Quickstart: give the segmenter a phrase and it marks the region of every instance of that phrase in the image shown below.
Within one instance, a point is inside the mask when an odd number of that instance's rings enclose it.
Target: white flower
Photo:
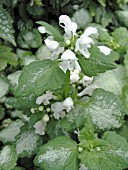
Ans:
[[[76,69],[75,70],[70,72],[70,82],[71,84],[77,82],[78,82],[79,78],[80,78],[79,75],[80,72]]]
[[[88,170],[88,169],[85,165],[80,163],[80,167],[79,170]]]
[[[50,34],[52,33],[48,31],[44,26],[39,26],[41,27],[38,27],[39,32],[43,34],[46,33]]]
[[[45,106],[46,105],[50,104],[49,100],[53,99],[56,100],[57,98],[54,94],[53,96],[53,92],[47,91],[46,90],[46,94],[42,94],[44,95],[38,97],[36,100],[36,104],[39,104],[39,106],[42,102]]]
[[[99,87],[97,86],[99,85],[92,84],[88,86],[82,91],[83,92],[78,93],[79,98],[80,97],[84,95],[90,95],[91,97],[93,90],[94,90]]]
[[[79,82],[83,84],[83,86],[87,86],[92,83],[93,79],[93,77],[89,77],[85,75],[86,76],[83,76],[82,80]]]
[[[71,37],[77,34],[76,33],[77,27],[78,27],[76,23],[71,21],[71,19],[66,15],[61,15],[59,18],[59,25],[64,28],[66,35],[69,39],[73,38]]]
[[[92,46],[89,44],[94,43],[92,38],[88,37],[92,34],[96,34],[97,33],[97,29],[93,27],[88,27],[80,37],[81,38],[78,38],[76,42],[76,46],[75,50],[76,52],[79,51],[87,58],[91,57],[90,56],[90,52],[89,54],[88,48],[89,48]]]
[[[111,49],[105,46],[98,46],[99,50],[106,55],[109,55],[111,53]]]
[[[88,37],[89,36],[92,34],[95,34],[99,31],[94,27],[89,27],[84,31],[83,35]]]
[[[68,113],[71,109],[72,108],[74,108],[73,104],[73,100],[69,97],[67,98],[62,102],[56,102],[51,105],[51,111],[53,111],[53,115],[55,119],[59,120],[59,118],[64,118],[65,116],[65,111],[64,111],[65,109]]]
[[[75,69],[77,66],[78,68],[77,58],[75,54],[70,50],[69,49],[67,50],[61,55],[61,59],[59,59],[63,61],[59,63],[60,68],[61,68],[65,73],[68,68],[70,71],[71,71]]]
[[[66,98],[63,102],[63,105],[66,111],[69,112],[73,107],[74,109],[73,101],[71,97]]]
[[[33,127],[35,128],[35,133],[40,135],[44,135],[45,133],[45,131],[47,123],[42,119],[41,120],[36,122]]]
[[[58,120],[61,116],[62,119],[65,115],[65,113],[64,109],[65,109],[63,105],[63,102],[56,102],[52,104],[51,107],[51,111],[53,111],[54,115],[53,113],[54,118]]]
[[[53,60],[56,60],[58,58],[59,54],[63,53],[64,51],[64,47],[59,47],[55,50],[54,50],[51,56],[52,61]]]
[[[64,60],[77,60],[75,53],[74,53],[70,50],[69,49],[67,50],[61,55],[61,59]]]
[[[58,42],[54,40],[53,36],[49,36],[48,38],[44,40],[46,45],[48,48],[49,49],[52,51],[54,51],[56,49],[58,49],[56,48],[60,45],[59,44]]]

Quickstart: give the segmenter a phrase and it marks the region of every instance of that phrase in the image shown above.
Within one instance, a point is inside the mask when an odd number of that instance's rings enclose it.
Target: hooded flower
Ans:
[[[92,83],[93,79],[93,77],[89,77],[85,75],[85,77],[84,75],[81,81],[80,82],[84,85],[82,86],[87,86]]]
[[[54,94],[53,96],[53,92],[48,91],[47,90],[45,95],[44,93],[41,97],[40,95],[36,100],[36,104],[40,105],[42,102],[45,106],[46,105],[50,104],[49,100],[53,99],[56,100],[57,98]]]
[[[52,51],[51,59],[54,60],[58,58],[58,55],[64,51],[64,47],[60,47],[58,42],[54,40],[54,36],[53,38],[52,33],[47,30],[44,26],[39,26],[41,27],[38,27],[39,32],[43,34],[43,33],[47,33],[51,35],[52,36],[50,36],[44,40],[47,47],[50,51]]]
[[[76,57],[75,53],[74,53],[70,50],[69,49],[67,50],[61,55],[61,60],[60,58],[61,62],[59,64],[60,67],[65,73],[68,68],[71,72],[72,71],[77,68],[78,68],[78,64],[79,65],[77,61],[77,57]],[[80,66],[79,67],[80,69]]]
[[[80,74],[79,70],[75,69],[75,70],[70,72],[70,82],[71,84],[77,82],[78,82],[78,81],[80,77],[79,76],[79,72]]]
[[[65,38],[70,39],[75,35],[76,35],[76,31],[78,26],[77,25],[74,21],[73,23],[70,18],[66,15],[61,15],[59,18],[59,25],[64,28],[65,32]]]
[[[89,58],[90,56],[90,52],[89,54],[88,48],[90,48],[92,43],[93,43],[93,39],[89,37],[91,34],[96,34],[97,33],[97,29],[93,27],[88,27],[80,37],[81,38],[78,38],[76,42],[76,46],[75,51],[77,52],[78,51],[82,53],[86,58]]]
[[[63,102],[56,102],[52,104],[51,107],[51,111],[53,111],[53,114],[54,118],[58,120],[59,118],[63,118],[65,116],[64,105],[63,107]]]
[[[38,29],[40,33],[45,34],[43,33],[47,33],[51,35],[53,34],[47,30],[44,26],[39,26]]]
[[[49,49],[52,51],[56,50],[58,48],[59,44],[57,41],[55,41],[53,36],[49,36],[48,38],[44,40],[46,45],[48,48]]]
[[[109,55],[110,54],[112,50],[109,48],[105,46],[98,46],[99,50],[106,55]]]
[[[73,107],[74,109],[73,101],[71,97],[66,98],[63,102],[56,102],[51,105],[51,111],[53,111],[53,114],[54,118],[58,120],[60,118],[66,117],[65,116],[65,109],[68,113]]]
[[[47,122],[46,122],[42,119],[38,121],[34,124],[33,128],[34,126],[35,129],[35,133],[40,135],[44,135],[45,134],[45,130],[46,128]]]
[[[74,109],[73,101],[71,97],[66,98],[63,102],[63,105],[66,111],[69,112],[73,107]]]

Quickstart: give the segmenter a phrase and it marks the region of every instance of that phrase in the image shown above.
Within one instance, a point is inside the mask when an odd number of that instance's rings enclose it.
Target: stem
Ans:
[[[65,98],[69,97],[70,87],[70,70],[67,70],[66,73],[66,77],[64,89],[64,94]]]

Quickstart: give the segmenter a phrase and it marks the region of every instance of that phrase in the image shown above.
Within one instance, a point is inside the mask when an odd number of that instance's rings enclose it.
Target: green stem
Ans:
[[[64,96],[65,98],[69,97],[70,87],[70,70],[67,70],[66,73],[66,77],[64,89]]]

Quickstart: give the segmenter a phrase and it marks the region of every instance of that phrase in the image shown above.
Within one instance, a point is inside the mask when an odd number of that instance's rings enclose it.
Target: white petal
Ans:
[[[89,58],[90,56],[90,54],[88,50],[87,49],[83,50],[85,49],[80,49],[80,52],[86,57],[84,58]]]
[[[46,40],[45,38],[45,43],[48,48],[52,51],[56,49],[58,49],[56,48],[60,45],[59,44],[57,41],[53,40],[53,37],[51,36],[49,36]]]
[[[90,44],[87,43],[88,41],[89,43],[92,42],[92,39],[91,38],[87,37],[87,41],[85,40],[85,43],[83,37],[82,37],[82,41],[81,41],[81,38],[77,39],[77,41],[76,41],[76,47],[75,47],[75,51],[77,52],[78,51],[83,54],[86,58],[89,58],[90,57],[90,54],[88,50],[88,48],[90,48]],[[87,43],[87,44],[86,43]]]
[[[45,131],[47,123],[42,120],[38,121],[35,123],[33,127],[35,128],[35,133],[40,135],[44,135],[45,133]]]
[[[77,60],[75,53],[74,53],[70,50],[69,49],[67,50],[61,55],[61,59],[64,60]]]
[[[44,26],[40,26],[39,28],[38,26],[38,29],[40,33],[47,33],[47,31]]]
[[[63,102],[63,105],[67,112],[68,112],[72,109],[70,108],[74,108],[73,101],[71,97],[66,98]]]
[[[88,36],[92,34],[96,34],[98,31],[96,28],[92,27],[88,27],[84,32],[83,34],[87,36]]]
[[[58,58],[59,54],[63,53],[64,51],[64,47],[59,47],[55,50],[54,50],[51,56],[52,61],[53,60],[56,60]]]
[[[93,79],[93,77],[89,77],[85,75],[82,80],[82,84],[85,86],[86,86],[92,83]]]
[[[106,54],[104,55],[109,55],[111,53],[111,49],[105,46],[98,46],[98,47],[102,53]]]
[[[84,45],[88,44],[93,43],[93,42],[92,38],[88,37],[84,35],[81,35],[80,40],[80,44]]]
[[[36,100],[36,104],[39,104],[39,106],[42,102],[45,106],[46,105],[50,104],[49,100],[54,99],[55,100],[58,98],[54,95],[53,94],[53,93],[49,91],[46,91],[46,94],[44,94],[41,96],[39,96]]]
[[[68,68],[69,70],[72,71],[76,68],[76,62],[71,60],[63,60],[63,61],[59,63],[59,66],[65,73]]]
[[[72,22],[71,25],[71,30],[73,33],[74,36],[76,33],[77,27],[78,27],[76,23],[74,22]]]
[[[75,69],[79,71],[80,72],[81,72],[81,68],[78,62],[79,61],[75,61]]]
[[[69,39],[73,36],[71,35],[76,35],[76,31],[78,26],[77,25],[74,21],[73,23],[70,18],[66,15],[61,15],[59,18],[59,25],[64,28],[66,34],[65,38],[67,36]]]
[[[75,72],[77,71],[75,69],[72,73],[71,71],[70,78],[70,82],[71,84],[77,82],[78,82],[78,81],[80,77],[79,76],[79,72]]]
[[[62,113],[64,109],[63,102],[56,102],[52,104],[51,107],[51,111],[53,111],[54,115],[53,113],[54,118],[58,120],[62,115],[65,115],[63,114]]]
[[[36,100],[36,104],[40,105],[43,101],[43,96],[39,96]]]
[[[80,167],[79,170],[89,170],[85,165],[80,163]]]
[[[70,27],[72,21],[71,21],[70,17],[69,17],[66,15],[61,15],[59,18],[59,25],[64,28],[66,28]]]

